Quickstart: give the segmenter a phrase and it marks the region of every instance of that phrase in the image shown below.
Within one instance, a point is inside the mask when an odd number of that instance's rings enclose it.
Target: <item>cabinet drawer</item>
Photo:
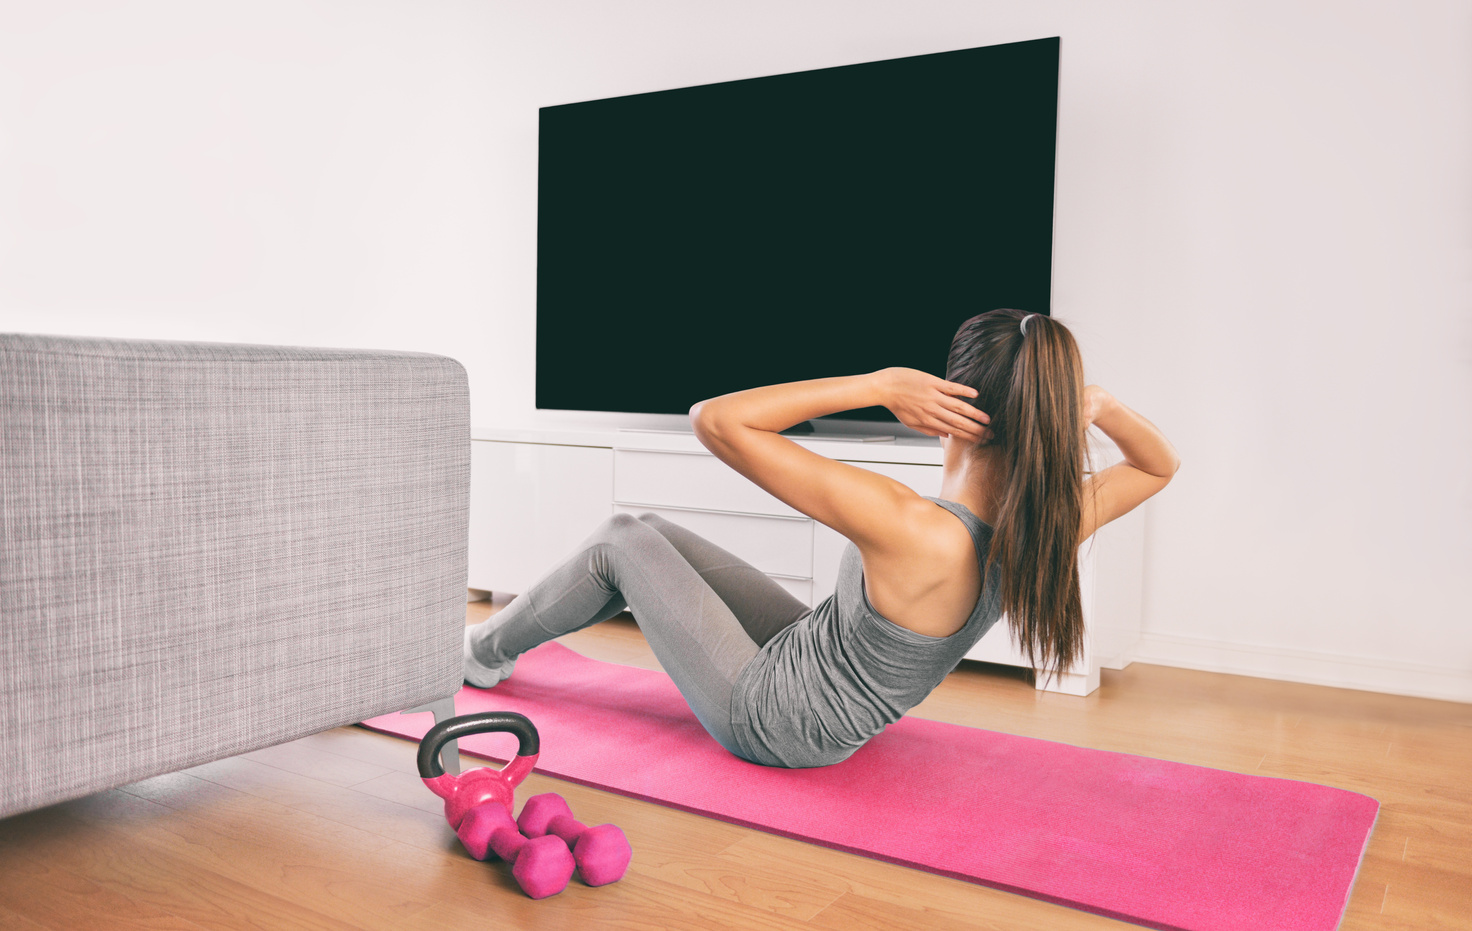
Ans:
[[[1028,666],[1019,647],[1013,644],[1009,629],[1009,621],[1004,613],[990,630],[966,653],[964,658],[979,661],[1007,665]]]
[[[804,515],[772,496],[713,456],[706,454],[614,449],[614,500],[616,504],[647,505],[798,517],[806,519]]]
[[[814,526],[812,521],[693,510],[654,507],[646,505],[617,503],[614,512],[632,514],[653,513],[702,537],[762,571],[804,580],[811,578],[812,568]]]
[[[524,593],[535,580],[573,553],[579,543],[609,516],[612,469],[611,449],[485,441],[471,442],[470,531],[467,554],[469,587],[505,593]]]

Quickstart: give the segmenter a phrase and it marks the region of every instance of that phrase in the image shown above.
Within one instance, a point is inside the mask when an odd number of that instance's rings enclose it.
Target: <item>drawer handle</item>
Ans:
[[[628,452],[664,454],[699,456],[714,458],[713,454],[708,451],[665,449],[622,446],[613,447],[616,452]]]

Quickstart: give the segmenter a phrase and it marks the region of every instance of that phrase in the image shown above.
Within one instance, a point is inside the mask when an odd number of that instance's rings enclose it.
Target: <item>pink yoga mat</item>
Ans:
[[[456,698],[457,713],[510,710],[529,716],[542,736],[538,772],[707,816],[1156,928],[1192,931],[1329,931],[1338,926],[1378,811],[1378,802],[1359,793],[1291,780],[1247,775],[904,717],[840,765],[792,771],[749,764],[729,754],[705,733],[670,680],[664,673],[590,660],[552,641],[521,656],[513,677],[490,691],[465,687]],[[482,734],[461,740],[460,751],[503,763],[516,753],[516,740],[507,734]],[[364,721],[368,728],[417,740],[434,724],[429,714],[392,715]]]

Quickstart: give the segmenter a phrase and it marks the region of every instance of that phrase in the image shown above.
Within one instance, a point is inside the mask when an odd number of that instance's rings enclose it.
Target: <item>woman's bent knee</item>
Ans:
[[[600,529],[612,536],[625,535],[631,532],[638,533],[645,527],[640,519],[631,514],[620,512],[612,515],[603,522]]]
[[[612,515],[603,522],[585,542],[585,546],[609,545],[620,551],[636,551],[645,549],[656,541],[663,542],[663,538],[656,529],[630,513],[619,512]]]
[[[657,514],[652,512],[644,512],[637,515],[637,520],[642,523],[657,530],[661,530],[661,528],[672,526],[669,521]]]

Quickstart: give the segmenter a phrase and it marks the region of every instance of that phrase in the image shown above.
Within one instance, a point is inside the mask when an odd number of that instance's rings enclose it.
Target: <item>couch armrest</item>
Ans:
[[[451,358],[415,353],[0,335],[0,816],[213,760],[452,695],[461,685],[470,448],[467,382],[463,367]]]

